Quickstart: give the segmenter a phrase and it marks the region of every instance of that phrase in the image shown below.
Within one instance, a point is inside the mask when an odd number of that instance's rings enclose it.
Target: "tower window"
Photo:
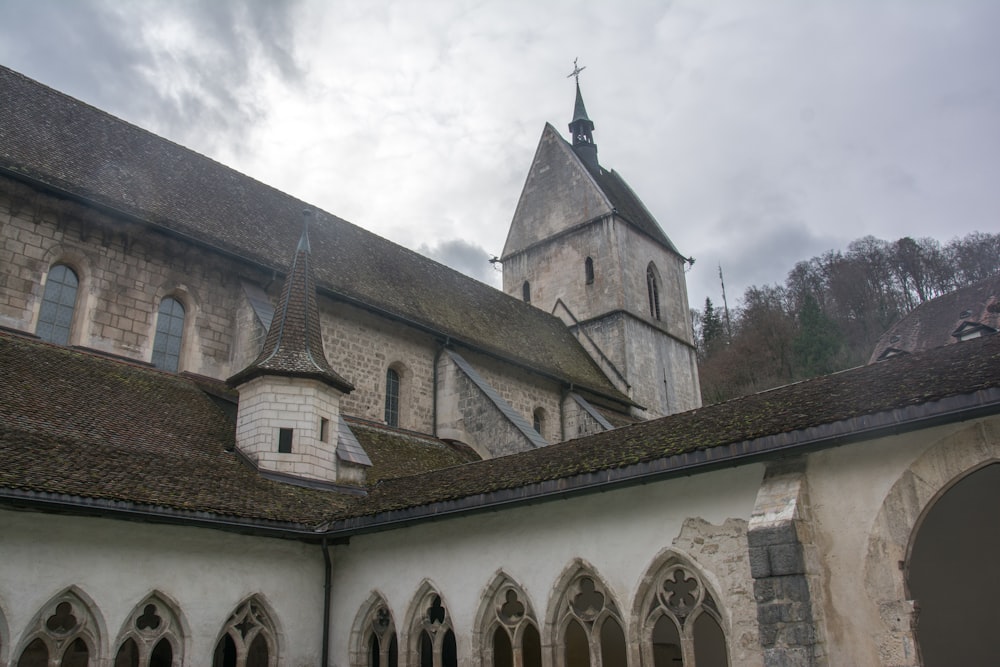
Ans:
[[[650,316],[657,320],[661,319],[658,281],[654,265],[651,262],[647,269],[647,285],[649,305]]]
[[[279,428],[279,434],[278,453],[291,453],[292,449],[293,429],[289,428]]]
[[[50,269],[46,283],[36,329],[36,334],[43,340],[65,346],[69,341],[79,283],[76,273],[66,265],[58,264]]]
[[[320,441],[325,443],[329,442],[329,420],[321,417],[320,422],[319,437]]]
[[[158,313],[157,324],[152,356],[152,363],[158,368],[170,371],[178,371],[185,316],[184,306],[176,299],[168,297],[161,301]]]
[[[543,408],[536,408],[533,413],[533,426],[535,431],[541,435],[544,427],[545,421],[545,412]]]
[[[530,304],[531,302],[531,296],[530,283],[527,281],[525,281],[522,286],[522,296],[524,302]]]
[[[593,284],[594,280],[594,265],[593,261],[591,257],[587,257],[585,261],[585,279],[587,285]]]
[[[400,378],[399,374],[396,370],[389,368],[386,374],[385,409],[384,419],[386,424],[393,427],[399,427],[399,408]]]

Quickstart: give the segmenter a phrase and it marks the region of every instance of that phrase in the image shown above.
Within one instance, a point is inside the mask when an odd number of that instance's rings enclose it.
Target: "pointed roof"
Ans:
[[[324,354],[318,310],[315,283],[311,263],[311,250],[308,233],[308,220],[307,216],[297,249],[261,353],[247,368],[233,376],[227,382],[235,387],[261,375],[277,375],[310,378],[320,380],[341,391],[348,392],[353,390],[353,385],[333,370]]]
[[[576,86],[576,94],[573,118],[571,123],[574,123],[579,120],[584,120],[591,124],[591,129],[593,129],[593,123],[589,118],[583,100],[578,80]]]

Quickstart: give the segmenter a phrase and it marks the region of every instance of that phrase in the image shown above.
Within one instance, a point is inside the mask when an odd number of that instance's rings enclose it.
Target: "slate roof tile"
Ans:
[[[84,498],[126,501],[144,505],[248,519],[313,525],[347,503],[346,495],[288,485],[264,479],[234,455],[234,425],[197,383],[185,377],[0,332],[0,488],[71,495]]]

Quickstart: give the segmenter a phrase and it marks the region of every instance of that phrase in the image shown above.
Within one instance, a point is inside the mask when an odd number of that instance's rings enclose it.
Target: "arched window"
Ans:
[[[657,320],[661,320],[659,289],[659,283],[656,268],[651,262],[647,268],[646,276],[650,316]]]
[[[535,431],[541,435],[543,434],[543,430],[545,423],[545,410],[542,408],[536,408],[533,413],[533,426]]]
[[[158,313],[156,332],[153,345],[152,364],[158,368],[176,372],[179,368],[185,318],[185,309],[179,301],[170,297],[166,297],[161,301]]]
[[[385,400],[385,408],[384,413],[385,423],[390,426],[395,427],[399,427],[400,391],[400,375],[395,369],[389,368],[386,373]]]
[[[181,627],[175,611],[162,597],[154,593],[148,597],[133,610],[125,624],[120,635],[119,646],[113,667],[172,667],[175,656],[179,663],[183,663]]]
[[[679,664],[694,667],[725,667],[729,665],[727,643],[719,611],[714,598],[696,572],[675,554],[669,554],[646,576],[646,590],[637,597],[637,610],[642,616],[641,654],[643,667],[672,667]]]
[[[477,627],[481,628],[483,664],[495,667],[541,667],[541,642],[534,613],[524,591],[509,577],[501,572],[487,591],[477,618]],[[488,659],[492,654],[492,663]]]
[[[65,264],[55,264],[49,271],[44,291],[35,333],[43,340],[61,345],[65,345],[69,343],[77,297],[79,282],[77,274]]]
[[[522,298],[525,303],[531,303],[531,294],[530,285],[529,281],[524,281],[522,288]]]
[[[550,618],[555,630],[559,657],[562,662],[557,663],[558,667],[622,667],[627,664],[627,649],[620,612],[605,584],[589,569],[580,564],[575,569],[575,574],[569,577],[563,577],[564,584],[559,586],[562,592]]]
[[[351,664],[356,667],[398,667],[398,646],[394,620],[386,602],[379,594],[374,593],[360,611],[355,624],[355,649]]]
[[[410,654],[417,657],[419,667],[457,667],[458,663],[456,638],[451,626],[451,619],[442,598],[426,583],[411,609],[413,614],[410,624]]]
[[[587,285],[593,284],[594,280],[594,265],[593,261],[591,257],[587,257],[585,261],[585,280]]]
[[[16,667],[86,667],[99,662],[98,648],[100,644],[96,631],[98,625],[88,606],[76,591],[71,588],[46,604],[36,616],[27,633],[28,642],[16,661]]]
[[[264,607],[257,599],[252,597],[240,605],[228,620],[217,643],[213,659],[213,667],[274,667],[278,664],[276,632],[273,623]]]

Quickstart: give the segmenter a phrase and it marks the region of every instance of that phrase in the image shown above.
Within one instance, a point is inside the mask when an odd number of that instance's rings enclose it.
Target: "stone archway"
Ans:
[[[933,502],[924,515],[914,535],[906,569],[907,590],[916,607],[915,633],[923,665],[930,667],[954,665],[990,665],[996,663],[1000,639],[997,634],[995,606],[1000,596],[1000,577],[996,572],[996,565],[1000,560],[1000,528],[997,518],[1000,513],[1000,463],[993,463],[978,469],[960,479]]]
[[[922,454],[896,481],[887,495],[874,522],[869,538],[865,567],[865,585],[870,599],[877,610],[877,622],[871,629],[871,638],[877,648],[880,664],[910,667],[921,665],[914,629],[917,619],[916,606],[906,586],[905,573],[914,536],[930,508],[959,480],[990,464],[1000,463],[1000,420],[992,418],[974,422],[941,440]]]

